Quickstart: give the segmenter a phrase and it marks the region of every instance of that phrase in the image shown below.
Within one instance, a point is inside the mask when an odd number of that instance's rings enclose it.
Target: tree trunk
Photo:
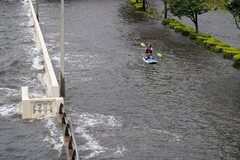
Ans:
[[[194,22],[196,31],[197,34],[199,30],[198,29],[198,15],[199,14],[195,13],[195,18]]]
[[[234,17],[237,28],[240,30],[240,25],[239,27],[238,21],[236,17]]]
[[[136,3],[140,3],[138,2],[140,1],[136,0]]]
[[[142,1],[143,5],[143,11],[146,11],[146,0],[144,0]]]
[[[164,0],[164,19],[167,19],[168,15],[167,14],[168,10],[167,12],[167,0]]]

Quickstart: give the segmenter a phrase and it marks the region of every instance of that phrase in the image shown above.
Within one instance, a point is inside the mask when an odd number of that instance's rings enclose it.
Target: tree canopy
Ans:
[[[196,32],[198,32],[198,15],[200,15],[208,11],[209,9],[206,4],[205,1],[206,0],[170,0],[168,1],[169,5],[169,8],[171,12],[174,16],[176,16],[180,18],[184,16],[185,16],[191,19],[193,23],[194,23],[196,28]]]
[[[240,29],[239,22],[240,24],[240,0],[226,0],[225,6],[228,11],[232,14],[235,20],[235,24],[236,23],[238,29]]]

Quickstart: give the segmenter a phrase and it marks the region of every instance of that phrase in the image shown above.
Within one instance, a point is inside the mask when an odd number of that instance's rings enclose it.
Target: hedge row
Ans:
[[[163,25],[167,25],[170,29],[174,29],[177,32],[179,32],[183,34],[181,35],[188,36],[192,39],[196,40],[196,44],[200,44],[214,52],[221,53],[222,53],[224,58],[231,59],[234,61],[233,67],[240,68],[240,49],[231,47],[229,44],[224,43],[213,37],[207,34],[199,34],[192,28],[183,24],[180,22],[174,19],[164,19],[162,22]]]
[[[139,0],[137,4],[136,1],[137,0],[129,0],[132,5],[134,5],[135,9],[138,10],[142,10],[143,7],[142,0]]]

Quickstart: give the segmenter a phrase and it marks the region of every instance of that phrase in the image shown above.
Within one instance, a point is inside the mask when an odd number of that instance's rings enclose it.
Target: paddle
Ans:
[[[141,48],[142,47],[146,47],[147,46],[143,43],[140,43]],[[160,53],[156,53],[157,56],[161,58],[162,56],[162,54]]]
[[[143,43],[141,43],[139,44],[143,47],[147,46]]]

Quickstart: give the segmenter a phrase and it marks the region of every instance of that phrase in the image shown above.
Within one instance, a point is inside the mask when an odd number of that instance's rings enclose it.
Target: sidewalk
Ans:
[[[229,43],[231,46],[240,48],[240,30],[238,30],[234,22],[234,20],[231,14],[225,11],[219,10],[215,11],[211,11],[207,13],[203,14],[199,16],[199,32],[209,34],[217,38],[223,42]],[[151,6],[154,10],[163,12],[164,10],[164,6],[162,1],[158,0],[149,0],[149,2]],[[180,21],[185,24],[192,27],[192,28],[196,28],[195,27],[193,23],[189,18],[183,17]]]

